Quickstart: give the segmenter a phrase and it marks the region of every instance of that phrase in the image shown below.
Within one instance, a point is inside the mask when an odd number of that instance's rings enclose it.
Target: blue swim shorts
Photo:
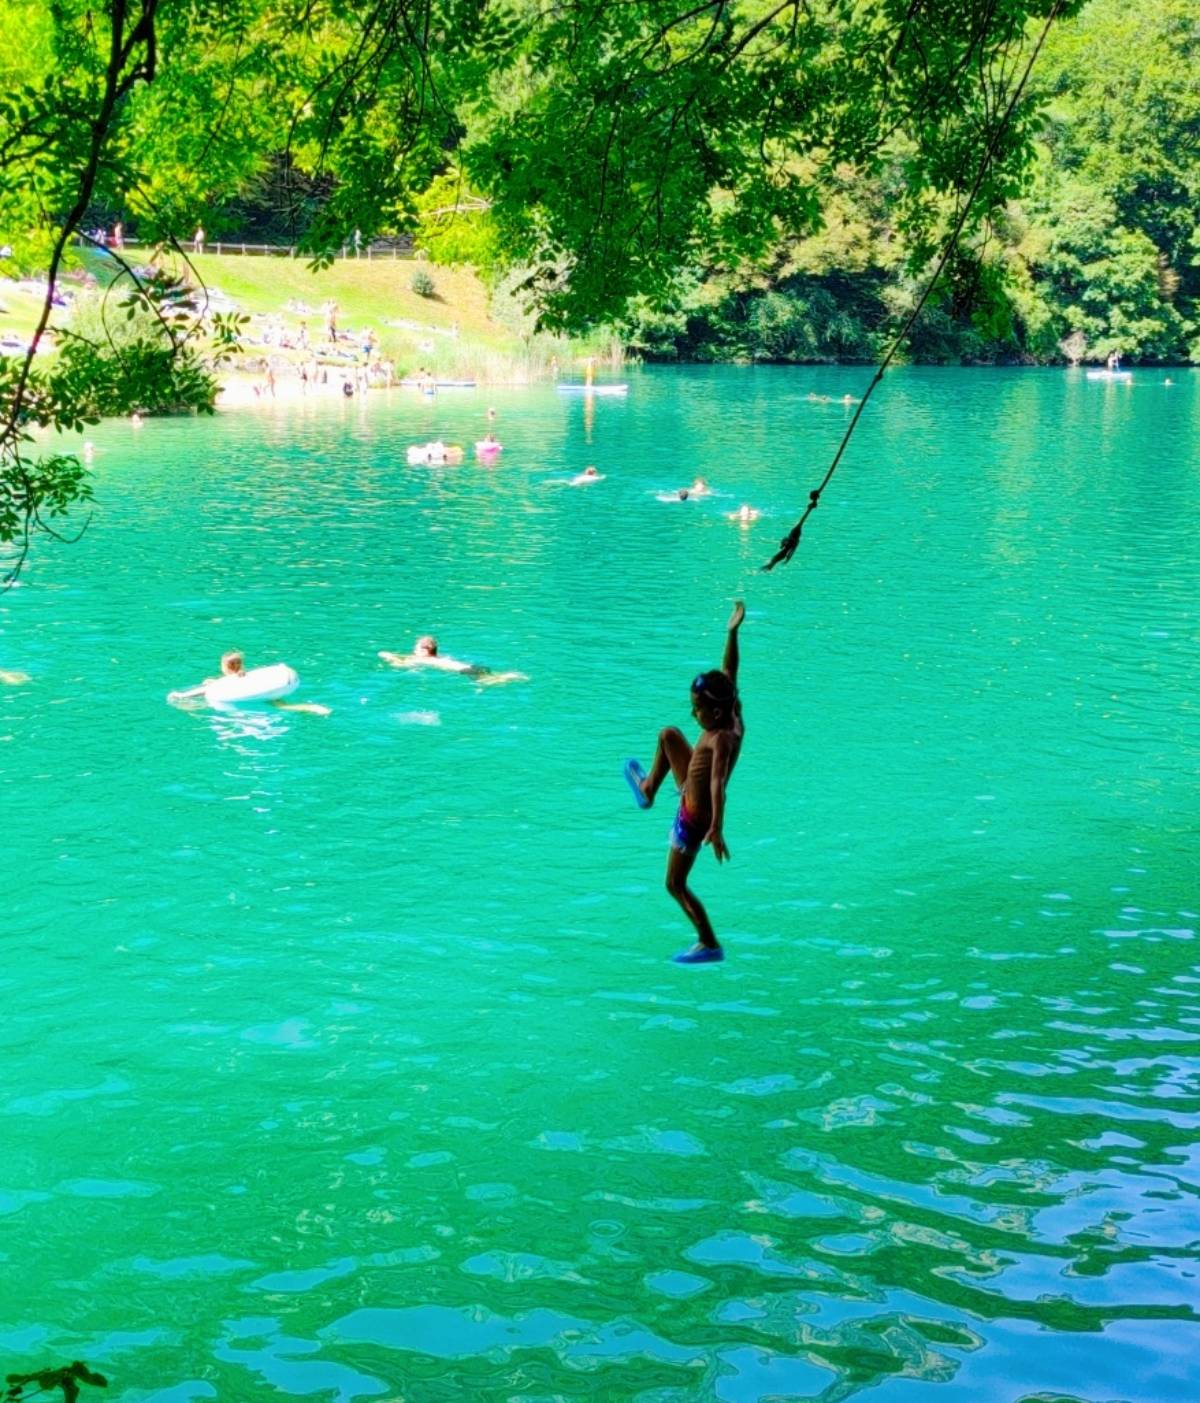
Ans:
[[[693,856],[700,851],[708,826],[700,824],[687,808],[686,804],[682,800],[670,831],[669,840],[670,846],[685,855]]]

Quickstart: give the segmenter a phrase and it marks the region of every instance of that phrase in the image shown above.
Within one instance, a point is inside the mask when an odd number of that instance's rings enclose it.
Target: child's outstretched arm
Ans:
[[[745,617],[745,607],[743,601],[736,601],[727,626],[728,632],[722,664],[722,670],[736,687],[739,662],[738,631]]]

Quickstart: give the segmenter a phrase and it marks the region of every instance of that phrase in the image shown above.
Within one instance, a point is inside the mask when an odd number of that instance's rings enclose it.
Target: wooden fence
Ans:
[[[221,240],[205,241],[200,250],[189,240],[180,242],[184,252],[202,252],[226,255],[272,257],[310,257],[307,253],[301,254],[296,246],[273,245]],[[366,244],[357,249],[351,245],[344,245],[340,252],[340,258],[383,259],[410,259],[414,257],[414,250],[411,244],[396,240]],[[123,239],[119,251],[136,250],[155,246],[139,239]],[[77,239],[78,246],[103,249],[107,245],[97,245],[92,239],[81,236]]]

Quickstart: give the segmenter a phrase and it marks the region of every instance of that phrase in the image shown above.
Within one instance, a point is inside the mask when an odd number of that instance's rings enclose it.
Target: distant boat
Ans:
[[[628,394],[628,387],[627,383],[603,384],[569,383],[558,383],[555,388],[561,393],[576,393],[590,395],[622,396]]]
[[[424,389],[431,384],[438,389],[449,388],[472,389],[477,387],[477,382],[473,379],[439,379],[431,382],[412,379],[402,379],[398,384],[403,388],[411,388]]]
[[[1131,371],[1125,370],[1092,369],[1085,372],[1088,380],[1112,381],[1131,381],[1133,377]]]

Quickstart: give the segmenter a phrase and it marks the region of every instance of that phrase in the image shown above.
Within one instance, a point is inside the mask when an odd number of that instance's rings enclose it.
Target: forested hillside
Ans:
[[[1046,105],[1046,119],[1024,193],[958,258],[914,330],[908,355],[923,363],[1103,360],[1114,350],[1132,361],[1200,361],[1200,12],[1194,0],[1093,0],[1079,15],[1055,28],[1035,72],[1033,91]],[[870,360],[916,294],[922,275],[908,266],[907,249],[890,221],[890,177],[864,180],[848,169],[826,205],[826,228],[812,237],[779,240],[767,271],[693,267],[682,272],[675,296],[664,311],[635,303],[623,331],[631,346],[649,358],[783,361]],[[899,187],[906,152],[897,146],[891,159],[894,184]]]

